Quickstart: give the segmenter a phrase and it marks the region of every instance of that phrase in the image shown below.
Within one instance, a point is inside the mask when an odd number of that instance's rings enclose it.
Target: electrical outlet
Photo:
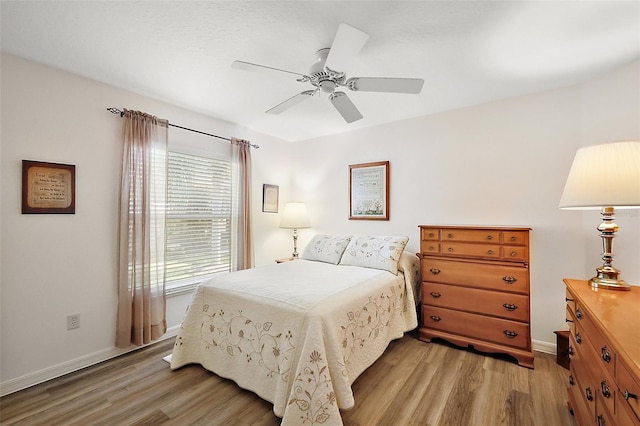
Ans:
[[[72,315],[68,315],[67,318],[67,330],[69,330],[76,329],[80,327],[80,323],[79,314],[74,314]]]

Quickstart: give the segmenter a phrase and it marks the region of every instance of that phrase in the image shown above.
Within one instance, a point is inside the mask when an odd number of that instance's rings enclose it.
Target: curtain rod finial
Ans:
[[[114,107],[109,107],[111,108],[107,108],[107,111],[111,112],[113,114],[118,114],[122,117],[124,112]]]

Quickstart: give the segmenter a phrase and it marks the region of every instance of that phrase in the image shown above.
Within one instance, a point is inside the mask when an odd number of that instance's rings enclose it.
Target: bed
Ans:
[[[171,358],[171,368],[176,369],[187,364],[196,363],[224,378],[232,379],[241,387],[272,403],[274,413],[282,419],[282,425],[318,424],[343,425],[339,410],[354,407],[354,399],[351,386],[355,379],[383,353],[391,340],[399,338],[417,326],[416,306],[419,270],[417,257],[404,253],[407,237],[351,236],[316,235],[308,245],[300,259],[222,275],[204,283],[195,290],[178,334]]]

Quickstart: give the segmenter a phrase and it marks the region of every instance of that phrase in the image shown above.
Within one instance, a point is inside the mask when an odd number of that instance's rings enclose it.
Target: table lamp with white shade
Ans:
[[[640,208],[640,141],[623,141],[583,147],[577,151],[566,182],[559,204],[560,209],[601,209],[602,222],[598,228],[602,239],[604,264],[596,269],[597,275],[590,280],[592,286],[620,290],[630,290],[630,285],[620,278],[620,271],[612,266],[613,256],[612,244],[618,227],[615,223],[614,209],[623,209]]]
[[[281,219],[280,228],[293,229],[293,237],[294,249],[292,255],[294,259],[299,257],[297,250],[298,229],[306,228],[310,228],[310,221],[305,203],[301,202],[289,202],[285,205]]]

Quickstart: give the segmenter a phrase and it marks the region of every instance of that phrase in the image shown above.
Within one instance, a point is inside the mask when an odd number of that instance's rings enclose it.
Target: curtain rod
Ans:
[[[232,139],[224,137],[208,133],[193,129],[177,125],[170,123],[167,125],[174,127],[193,132],[229,141]],[[113,114],[119,114],[122,118],[124,112],[115,107],[111,107],[106,109]],[[246,142],[252,147],[258,149],[259,145]]]

